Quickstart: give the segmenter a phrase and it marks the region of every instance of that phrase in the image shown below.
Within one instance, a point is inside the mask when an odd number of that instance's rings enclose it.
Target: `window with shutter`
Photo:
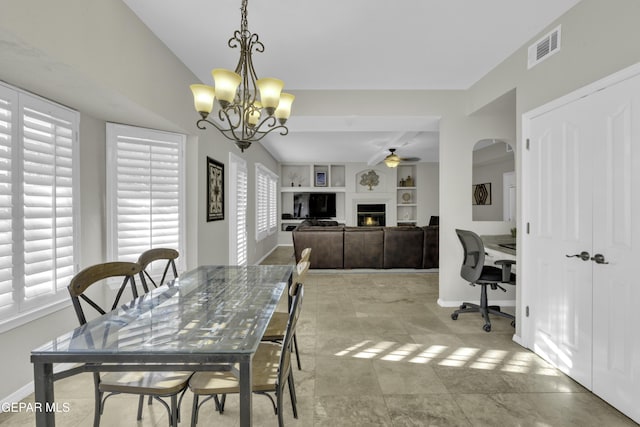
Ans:
[[[181,255],[176,261],[181,271],[185,266],[183,249],[184,245],[184,135],[130,126],[107,123],[107,205],[109,214],[108,223],[108,252],[111,260],[135,262],[140,254],[148,249],[161,247],[176,249]],[[164,268],[159,263],[152,270]]]
[[[268,226],[269,234],[274,234],[277,230],[277,177],[270,179],[269,186],[269,221]]]
[[[63,307],[70,303],[66,289],[77,268],[78,239],[74,238],[77,231],[78,214],[77,203],[78,180],[74,178],[76,174],[79,114],[74,111],[6,85],[0,85],[0,330],[6,330]]]
[[[277,231],[277,184],[278,176],[261,164],[257,163],[256,166],[256,240],[261,240]]]
[[[248,260],[247,223],[247,195],[248,173],[245,161],[231,152],[229,156],[230,172],[230,196],[229,201],[230,205],[229,244],[229,261],[231,265],[247,265]]]

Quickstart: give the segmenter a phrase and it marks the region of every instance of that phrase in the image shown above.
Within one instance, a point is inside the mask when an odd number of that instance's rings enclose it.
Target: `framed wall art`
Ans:
[[[319,172],[315,172],[315,186],[318,187],[323,187],[327,186],[327,173],[318,171]]]
[[[483,183],[481,184],[477,184],[472,186],[472,205],[492,205],[491,194],[491,183]]]
[[[207,221],[224,220],[224,164],[209,157],[207,157]]]

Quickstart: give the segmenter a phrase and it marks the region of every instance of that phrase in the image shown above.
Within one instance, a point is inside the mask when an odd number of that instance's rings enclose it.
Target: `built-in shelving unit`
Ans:
[[[294,193],[306,192],[329,193],[336,193],[336,220],[344,223],[345,209],[345,164],[283,164],[280,171],[281,191],[281,208],[282,216],[280,228],[281,232],[289,232],[302,221],[302,219],[286,218],[290,214],[293,218]]]
[[[417,186],[416,165],[412,164],[402,164],[397,167],[397,185],[396,189],[397,197],[397,221],[398,225],[417,225]]]
[[[317,191],[320,192],[330,190],[333,192],[345,192],[345,165],[339,164],[286,164],[281,166],[281,192]]]

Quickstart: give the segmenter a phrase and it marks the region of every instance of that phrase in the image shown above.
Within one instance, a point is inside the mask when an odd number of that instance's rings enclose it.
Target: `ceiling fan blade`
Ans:
[[[400,158],[401,161],[406,162],[418,162],[422,159],[418,157],[408,157],[406,158]]]
[[[385,157],[389,154],[388,152],[380,151],[370,158],[367,162],[368,166],[373,166],[378,164],[383,161]]]

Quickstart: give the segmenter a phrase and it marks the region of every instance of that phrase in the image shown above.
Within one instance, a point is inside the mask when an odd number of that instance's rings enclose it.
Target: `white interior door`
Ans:
[[[603,256],[603,263],[593,263],[594,332],[593,337],[593,391],[636,421],[640,422],[640,332],[637,319],[638,304],[640,300],[640,284],[638,278],[640,255],[640,227],[638,223],[640,210],[640,75],[594,94],[592,102],[597,112],[597,130],[594,134],[593,151],[598,164],[594,168],[594,215],[593,252]]]
[[[530,233],[523,236],[523,298],[526,307],[530,307],[531,317],[525,341],[531,348],[634,420],[640,422],[640,331],[637,325],[637,306],[640,299],[640,286],[636,277],[640,260],[640,226],[637,221],[640,209],[640,79],[640,65],[633,71],[626,70],[602,83],[593,84],[587,97],[583,94],[552,110],[529,118],[530,149],[523,153],[525,187],[524,200],[526,222],[530,221]]]
[[[592,151],[581,149],[589,135],[590,122],[582,117],[585,100],[580,100],[575,103],[566,105],[537,117],[530,122],[529,148],[524,154],[528,172],[527,211],[529,231],[523,239],[527,256],[526,279],[530,297],[527,303],[531,318],[530,348],[585,386],[591,388],[592,342],[591,314],[592,308],[590,249],[592,245],[592,189],[591,172]]]

